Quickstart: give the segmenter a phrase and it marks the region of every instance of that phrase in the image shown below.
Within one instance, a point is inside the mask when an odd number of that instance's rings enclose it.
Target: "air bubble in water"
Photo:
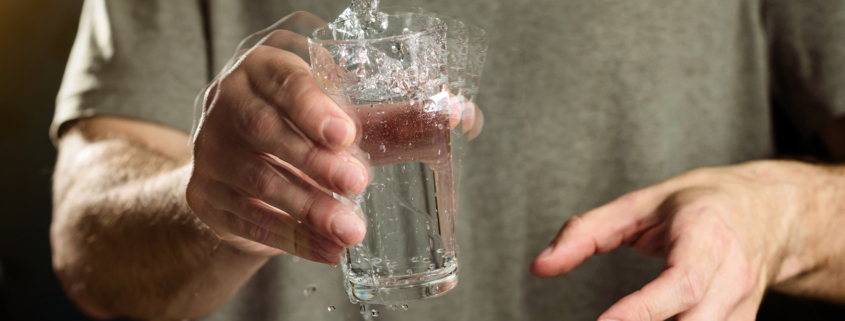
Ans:
[[[397,310],[398,308],[398,306],[394,304],[392,304],[388,306],[388,309],[393,310]]]
[[[316,286],[312,285],[310,285],[303,290],[303,293],[306,297],[310,296],[316,292],[317,290]]]
[[[371,313],[373,317],[378,317],[379,315],[379,311],[375,310],[377,309],[373,309],[372,308]]]
[[[444,127],[444,125],[442,124],[438,124],[438,129],[441,129],[441,131]]]
[[[401,306],[403,310],[408,310],[409,308],[407,304],[402,304]]]
[[[331,312],[335,311],[335,307],[333,306],[328,306],[327,310],[330,312]]]
[[[416,263],[419,262],[419,258],[417,257],[412,257],[411,259],[411,263],[412,262]]]
[[[379,146],[379,151],[384,152],[386,152],[386,149],[385,144],[384,146],[383,144]]]

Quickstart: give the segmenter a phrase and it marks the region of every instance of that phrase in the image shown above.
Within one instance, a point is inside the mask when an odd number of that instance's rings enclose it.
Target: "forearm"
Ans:
[[[787,253],[775,279],[773,289],[784,293],[827,300],[845,304],[845,165],[804,165],[800,170],[805,183],[800,187],[808,191],[812,201],[805,206],[800,221],[800,231],[796,238],[799,242],[794,243],[792,253]]]
[[[181,319],[209,313],[226,302],[267,259],[241,253],[219,239],[192,214],[185,201],[184,188],[190,174],[190,166],[123,139],[105,139],[94,141],[80,133],[69,133],[63,140],[55,177],[54,217],[51,232],[55,270],[72,299],[90,313],[102,316],[124,316],[147,319]]]

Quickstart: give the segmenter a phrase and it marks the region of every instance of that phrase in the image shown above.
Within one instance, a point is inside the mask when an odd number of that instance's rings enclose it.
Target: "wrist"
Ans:
[[[793,177],[801,197],[797,204],[785,204],[789,207],[797,206],[795,219],[791,221],[789,237],[779,262],[777,272],[771,282],[774,289],[791,294],[802,295],[815,292],[823,283],[832,281],[830,273],[837,273],[838,266],[845,266],[845,260],[841,257],[845,250],[845,232],[841,232],[845,224],[844,210],[845,206],[845,171],[842,166],[817,165],[795,162],[790,162],[789,176]]]

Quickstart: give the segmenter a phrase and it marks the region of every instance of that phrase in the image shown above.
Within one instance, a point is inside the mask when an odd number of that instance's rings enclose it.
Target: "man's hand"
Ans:
[[[794,294],[810,294],[816,297],[843,300],[842,286],[831,286],[830,282],[842,282],[841,278],[814,278],[811,272],[832,269],[841,263],[842,236],[830,227],[843,225],[842,209],[845,181],[840,169],[816,166],[793,162],[761,161],[736,166],[696,170],[622,197],[608,204],[573,218],[564,227],[552,243],[533,263],[531,270],[537,276],[550,277],[570,272],[590,256],[610,251],[624,244],[643,254],[666,258],[665,270],[659,277],[636,292],[622,299],[600,316],[599,320],[665,320],[675,315],[680,320],[753,320],[768,285],[777,285]]]
[[[307,63],[294,53],[279,49],[279,43],[302,37],[287,31],[275,31],[264,44],[255,48],[244,57],[238,67],[211,90],[220,90],[214,105],[207,113],[195,140],[193,173],[186,194],[191,209],[224,240],[247,252],[260,255],[274,255],[283,251],[317,262],[337,264],[344,246],[353,246],[363,239],[365,232],[364,224],[356,215],[325,191],[309,183],[303,176],[268,162],[268,156],[275,157],[300,171],[327,189],[342,195],[358,194],[364,190],[368,181],[366,167],[347,151],[356,136],[355,123],[333,100],[322,92],[313,79]]]
[[[207,110],[195,140],[192,176],[187,188],[187,200],[193,212],[221,238],[247,253],[266,256],[287,252],[316,262],[337,264],[342,249],[359,243],[365,235],[365,225],[351,210],[332,197],[329,192],[347,196],[361,194],[368,184],[368,167],[417,158],[428,162],[439,156],[439,147],[424,142],[449,142],[449,128],[464,119],[463,129],[471,139],[482,129],[483,115],[473,104],[448,95],[449,113],[424,114],[422,104],[405,103],[388,105],[347,106],[345,110],[324,94],[312,76],[307,63],[296,54],[279,48],[307,49],[307,39],[295,33],[280,30],[272,33],[259,45],[242,56],[233,71],[209,89]],[[443,139],[430,139],[438,135]]]

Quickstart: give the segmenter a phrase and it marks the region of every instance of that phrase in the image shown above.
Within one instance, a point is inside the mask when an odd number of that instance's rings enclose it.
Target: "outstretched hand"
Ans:
[[[552,277],[570,272],[592,255],[608,252],[624,244],[643,254],[665,258],[665,270],[659,277],[636,292],[622,299],[600,316],[599,320],[638,321],[657,321],[676,316],[676,320],[754,320],[760,303],[767,287],[791,278],[815,265],[805,249],[810,221],[818,210],[817,182],[810,179],[821,169],[808,165],[794,162],[763,161],[728,167],[695,170],[644,189],[630,193],[608,204],[570,219],[548,248],[537,257],[531,267],[532,274],[542,277]]]

